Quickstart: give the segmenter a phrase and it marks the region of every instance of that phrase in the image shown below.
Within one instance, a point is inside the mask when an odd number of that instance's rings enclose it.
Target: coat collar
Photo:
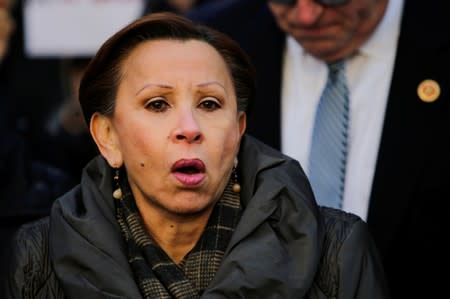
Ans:
[[[272,149],[249,136],[244,136],[241,146],[239,169],[240,169],[241,199],[244,211],[226,251],[221,265],[213,281],[205,292],[205,298],[215,298],[225,294],[230,297],[250,298],[269,297],[282,294],[282,298],[303,298],[312,286],[318,267],[322,248],[323,230],[321,222],[311,189],[305,175],[297,162]]]
[[[227,274],[230,270],[235,271],[241,266],[252,270],[256,262],[242,259],[240,251],[250,252],[254,246],[266,246],[259,238],[253,239],[260,234],[261,227],[270,232],[267,236],[276,242],[277,246],[296,253],[294,259],[290,256],[280,256],[285,261],[294,261],[291,266],[302,271],[303,278],[291,283],[281,283],[286,279],[293,279],[284,275],[286,271],[277,268],[272,261],[267,265],[270,269],[270,275],[257,275],[248,280],[254,287],[274,279],[280,282],[286,290],[295,290],[296,294],[303,294],[310,286],[320,257],[321,239],[317,208],[313,200],[311,189],[298,163],[250,137],[246,135],[242,140],[240,154],[240,180],[242,187],[241,201],[245,209],[224,257],[225,266],[220,268],[216,276],[217,282],[211,284],[212,290],[222,286],[229,287],[231,292],[239,292],[239,287],[234,280],[230,280]],[[114,205],[112,199],[112,171],[102,157],[97,157],[85,168],[81,186],[56,201],[51,214],[50,247],[53,264],[56,274],[68,296],[83,296],[91,298],[115,297],[119,298],[138,298],[140,295],[128,263],[120,230],[114,216]],[[238,266],[228,262],[238,256]],[[272,252],[270,248],[264,251],[262,255]],[[267,260],[267,255],[259,257]],[[227,260],[227,255],[234,256]],[[238,250],[232,251],[238,245]]]
[[[112,170],[102,157],[98,156],[91,161],[83,171],[81,185],[57,200],[53,206],[50,218],[50,254],[55,272],[68,298],[140,298],[140,292],[134,280],[132,272],[128,262],[123,239],[118,224],[115,219],[114,204],[112,196]]]
[[[313,219],[315,225],[319,226],[319,214],[309,182],[306,176],[298,162],[248,135],[245,135],[241,144],[239,158],[239,167],[242,187],[241,198],[241,202],[244,207],[244,212],[242,216],[243,221],[239,223],[230,243],[230,247],[250,233],[263,222],[272,217],[277,217],[275,211],[288,204],[294,207],[304,215],[308,214]],[[288,196],[281,196],[282,193],[288,193]],[[286,198],[285,202],[279,198]]]

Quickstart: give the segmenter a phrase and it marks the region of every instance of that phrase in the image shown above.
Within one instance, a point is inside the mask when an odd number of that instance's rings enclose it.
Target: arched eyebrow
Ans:
[[[146,84],[136,92],[136,96],[144,90],[150,87],[157,87],[159,88],[171,90],[175,88],[174,87],[170,85],[166,84],[154,83],[148,83]],[[226,94],[227,92],[225,86],[217,81],[208,81],[210,82],[206,82],[202,83],[196,85],[199,87],[218,86],[225,91]]]
[[[211,81],[207,82],[201,83],[196,86],[200,87],[217,86],[218,86],[222,89],[223,89],[226,94],[227,94],[227,90],[226,90],[225,86],[217,81]]]
[[[140,93],[145,89],[149,88],[150,87],[156,87],[164,89],[166,89],[170,90],[174,88],[173,86],[166,84],[153,83],[150,83],[146,84],[136,92],[136,96]]]

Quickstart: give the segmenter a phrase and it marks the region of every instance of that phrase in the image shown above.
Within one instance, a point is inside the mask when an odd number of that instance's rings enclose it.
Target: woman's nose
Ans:
[[[297,3],[295,7],[298,22],[302,25],[306,26],[313,25],[318,20],[324,9],[324,7],[313,0],[297,0]]]
[[[178,124],[176,128],[173,133],[173,141],[176,142],[198,143],[203,140],[203,135],[201,131],[200,127],[195,117],[195,116],[191,110],[181,112],[179,117]]]

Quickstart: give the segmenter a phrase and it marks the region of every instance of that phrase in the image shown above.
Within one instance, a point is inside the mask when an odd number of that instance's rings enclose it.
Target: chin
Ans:
[[[180,216],[189,216],[187,217],[195,216],[199,216],[209,212],[212,208],[215,202],[213,201],[199,200],[198,197],[195,199],[180,199],[172,205],[166,208],[171,212]]]
[[[209,214],[210,208],[210,206],[204,206],[200,207],[198,206],[192,207],[194,206],[187,207],[183,206],[183,207],[178,206],[170,209],[168,210],[173,214],[179,216],[177,217],[192,218],[201,217],[206,214]]]

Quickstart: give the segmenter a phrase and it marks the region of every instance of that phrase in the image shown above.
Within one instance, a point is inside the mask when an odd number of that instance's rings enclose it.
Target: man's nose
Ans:
[[[299,23],[306,26],[313,25],[318,20],[322,13],[324,9],[324,7],[313,0],[297,0],[295,7],[296,13],[297,18]]]

